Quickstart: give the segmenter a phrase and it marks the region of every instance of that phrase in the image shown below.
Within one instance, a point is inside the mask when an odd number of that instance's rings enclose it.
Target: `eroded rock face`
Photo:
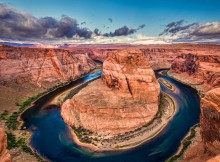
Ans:
[[[204,143],[205,151],[209,153],[210,154],[215,155],[220,154],[220,88],[216,88],[206,93],[205,97],[201,100],[201,114],[200,119],[201,133],[202,139]]]
[[[158,110],[158,106],[160,90],[159,84],[156,79],[153,71],[150,67],[144,54],[138,50],[121,50],[123,51],[109,53],[108,57],[104,63],[102,79],[94,81],[81,91],[62,105],[61,114],[65,122],[72,126],[79,128],[81,127],[101,135],[113,136],[134,130],[141,127],[154,118]]]
[[[7,149],[7,137],[5,132],[1,127],[0,130],[0,161],[3,162],[11,162],[11,157]]]
[[[177,56],[177,57],[173,62],[171,66],[171,70],[169,71],[169,75],[182,81],[189,84],[193,85],[196,89],[204,94],[206,92],[214,88],[216,88],[220,87],[220,55],[216,54],[215,55],[205,54],[186,54],[188,55],[183,54],[179,56]]]
[[[191,54],[183,54],[179,56],[178,56],[174,61],[171,66],[171,71],[173,71],[177,73],[181,73],[186,72],[190,75],[193,74],[198,71],[199,64],[199,60],[198,56]]]
[[[85,54],[76,54],[70,51],[71,50],[55,49],[27,48],[25,47],[13,47],[1,45],[0,48],[0,79],[2,85],[6,82],[13,82],[23,86],[27,86],[34,85],[40,87],[42,86],[47,87],[53,84],[63,82],[74,79],[78,77],[83,74],[90,72],[91,70],[95,68],[95,63]]]
[[[129,94],[134,98],[137,99],[142,100],[146,102],[154,102],[158,103],[158,97],[160,90],[160,88],[157,80],[155,76],[154,72],[150,66],[144,54],[139,50],[122,50],[124,51],[117,52],[113,52],[109,53],[109,57],[105,60],[103,67],[103,72],[102,79],[106,84],[109,88],[111,88],[115,91],[119,91],[120,93]]]

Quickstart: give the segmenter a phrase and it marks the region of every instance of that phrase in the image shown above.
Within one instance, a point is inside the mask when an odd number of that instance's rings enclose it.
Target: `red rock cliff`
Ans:
[[[220,88],[216,88],[206,93],[205,97],[201,100],[201,115],[200,120],[201,134],[205,149],[205,151],[209,153],[210,154],[215,155],[220,154]]]
[[[0,162],[11,162],[11,157],[7,149],[7,138],[6,134],[2,128],[0,128]]]
[[[14,82],[19,84],[23,86],[28,86],[32,85],[39,86],[51,86],[51,84],[56,83],[64,82],[73,79],[89,72],[96,67],[94,63],[86,54],[74,54],[71,50],[55,49],[46,49],[32,48],[20,47],[0,46],[0,78],[1,83],[8,82]]]

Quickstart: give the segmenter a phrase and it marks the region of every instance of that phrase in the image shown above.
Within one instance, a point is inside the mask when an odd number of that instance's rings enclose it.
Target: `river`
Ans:
[[[41,108],[52,99],[65,90],[72,87],[89,80],[97,78],[101,76],[101,72],[89,75],[71,83],[70,85],[60,88],[36,101],[34,106],[25,111],[21,116],[28,131],[33,132],[30,142],[31,147],[35,150],[42,156],[50,161],[59,162],[135,162],[163,162],[171,156],[177,151],[181,141],[189,131],[191,127],[199,122],[200,106],[200,101],[199,97],[194,89],[175,80],[167,76],[161,75],[158,70],[155,73],[157,78],[159,77],[169,81],[177,88],[173,93],[161,84],[161,90],[169,94],[176,102],[177,113],[160,134],[153,139],[133,149],[127,150],[125,151],[109,152],[100,153],[92,152],[75,144],[75,143],[72,139],[68,128],[61,118],[60,111],[60,107],[55,105],[51,105],[43,109]]]

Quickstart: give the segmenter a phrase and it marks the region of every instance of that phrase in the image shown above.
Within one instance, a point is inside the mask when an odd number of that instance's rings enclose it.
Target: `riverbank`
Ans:
[[[189,149],[192,145],[194,142],[195,144],[195,139],[198,135],[199,131],[198,132],[199,124],[197,124],[191,128],[189,132],[184,138],[181,142],[181,144],[178,150],[173,156],[169,158],[166,162],[173,162],[179,160],[181,160],[183,158],[184,154],[188,148]]]
[[[201,138],[199,134],[199,124],[194,125],[196,126],[191,127],[189,133],[185,136],[181,142],[181,144],[178,149],[176,153],[165,162],[169,162],[180,161],[182,160],[185,154],[192,146],[192,144],[197,143],[199,143],[195,140],[198,138]],[[197,93],[201,99],[203,97],[205,92],[200,90],[201,89],[197,87],[199,86],[195,84],[191,84],[185,80],[181,80],[176,76],[168,70],[160,72],[161,75],[170,76],[168,77],[172,78],[177,81],[189,86],[197,91]]]
[[[162,84],[168,89],[173,92],[175,91],[176,87],[168,81],[162,78],[158,78],[158,81]]]
[[[98,137],[94,135],[96,134],[90,133],[90,134],[86,136],[84,135],[86,131],[82,129],[80,130],[83,132],[80,132],[75,129],[70,128],[71,133],[74,140],[77,144],[83,147],[89,148],[90,150],[98,152],[105,151],[109,151],[124,150],[133,148],[138,146],[145,142],[150,140],[159,134],[173,117],[175,115],[176,111],[175,101],[167,94],[163,92],[162,91],[161,98],[161,102],[159,110],[154,119],[142,127],[130,132],[113,137],[108,137],[104,136]],[[85,140],[83,139],[88,139],[84,142]]]
[[[2,89],[5,91],[1,91],[2,96],[0,99],[4,105],[5,109],[1,109],[0,113],[0,126],[5,129],[8,135],[8,140],[9,151],[11,155],[13,161],[18,161],[26,162],[30,161],[34,162],[39,161],[48,161],[40,155],[29,145],[31,136],[33,132],[25,131],[26,127],[22,127],[23,121],[21,118],[22,114],[28,109],[36,104],[36,102],[45,96],[52,92],[57,90],[70,84],[70,81],[66,81],[68,82],[61,83],[47,89],[43,88],[39,88],[29,89],[22,88],[17,85],[0,85],[0,89]],[[90,72],[90,74],[96,73],[99,69],[95,69]],[[75,81],[89,74],[84,74],[86,75],[82,75],[74,80]],[[6,100],[7,96],[10,101],[10,103]]]
[[[192,84],[190,80],[186,78],[188,77],[184,76],[181,76],[175,73],[170,72],[172,71],[167,71],[166,74],[164,72],[163,75],[166,75],[170,77],[171,78],[172,78],[177,81],[189,86],[197,91],[197,93],[200,97],[200,98],[204,97],[205,93],[206,92],[211,89],[209,88],[211,87],[205,86],[201,85],[203,84],[198,83]]]

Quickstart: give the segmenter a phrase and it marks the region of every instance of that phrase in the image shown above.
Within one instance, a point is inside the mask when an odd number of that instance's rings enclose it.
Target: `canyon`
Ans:
[[[0,105],[1,109],[1,113],[7,109],[11,113],[16,111],[15,103],[23,99],[55,85],[74,80],[100,67],[95,61],[105,61],[103,68],[103,74],[102,78],[91,83],[73,98],[65,102],[63,106],[66,111],[63,115],[66,122],[78,129],[85,127],[85,133],[89,134],[91,130],[109,137],[124,133],[140,127],[150,121],[157,112],[159,99],[158,94],[158,84],[153,73],[153,70],[164,68],[170,68],[167,74],[172,77],[197,89],[201,97],[205,97],[201,100],[201,123],[200,127],[201,135],[198,139],[199,142],[194,142],[193,146],[187,150],[184,156],[185,160],[200,160],[205,161],[219,154],[219,108],[220,66],[220,46],[209,44],[172,44],[168,45],[120,45],[116,46],[108,45],[97,45],[69,47],[57,49],[53,48],[48,49],[44,48],[13,47],[4,45],[0,45],[0,80],[1,100]],[[141,53],[144,55],[139,58],[145,57],[147,61],[143,62],[145,71],[140,68],[128,68],[135,66],[137,58],[126,58],[124,53],[129,53],[128,48],[131,53]],[[127,110],[116,108],[116,104],[120,107],[127,105]],[[149,100],[148,96],[153,96],[152,103],[147,103]],[[143,103],[149,104],[147,110],[144,108]],[[100,119],[99,124],[95,124],[96,118]],[[111,125],[111,120],[116,120],[115,125]],[[103,102],[98,102],[93,98],[99,98]],[[78,107],[74,113],[71,109],[73,107]],[[135,112],[139,107],[143,107],[136,114]],[[76,121],[71,118],[70,114],[76,117]],[[107,119],[107,116],[111,116],[115,115],[115,117]],[[81,104],[86,100],[88,102],[83,105]],[[119,53],[124,50],[119,56],[115,53]],[[124,70],[120,64],[126,67]],[[109,104],[109,100],[115,101]],[[106,128],[112,128],[110,132]],[[147,74],[149,77],[142,77]],[[138,63],[138,67],[143,65]],[[141,98],[144,94],[146,98]],[[202,150],[198,154],[197,150]],[[115,102],[117,99],[120,103]],[[125,61],[129,61],[129,65]],[[93,107],[99,107],[98,109]],[[148,85],[143,84],[148,83]]]
[[[60,83],[73,80],[80,77],[82,75],[86,74],[95,69],[96,65],[86,54],[82,53],[77,53],[70,50],[58,49],[29,48],[17,47],[13,47],[2,45],[0,47],[0,70],[1,84],[14,83],[24,87],[48,87]]]

